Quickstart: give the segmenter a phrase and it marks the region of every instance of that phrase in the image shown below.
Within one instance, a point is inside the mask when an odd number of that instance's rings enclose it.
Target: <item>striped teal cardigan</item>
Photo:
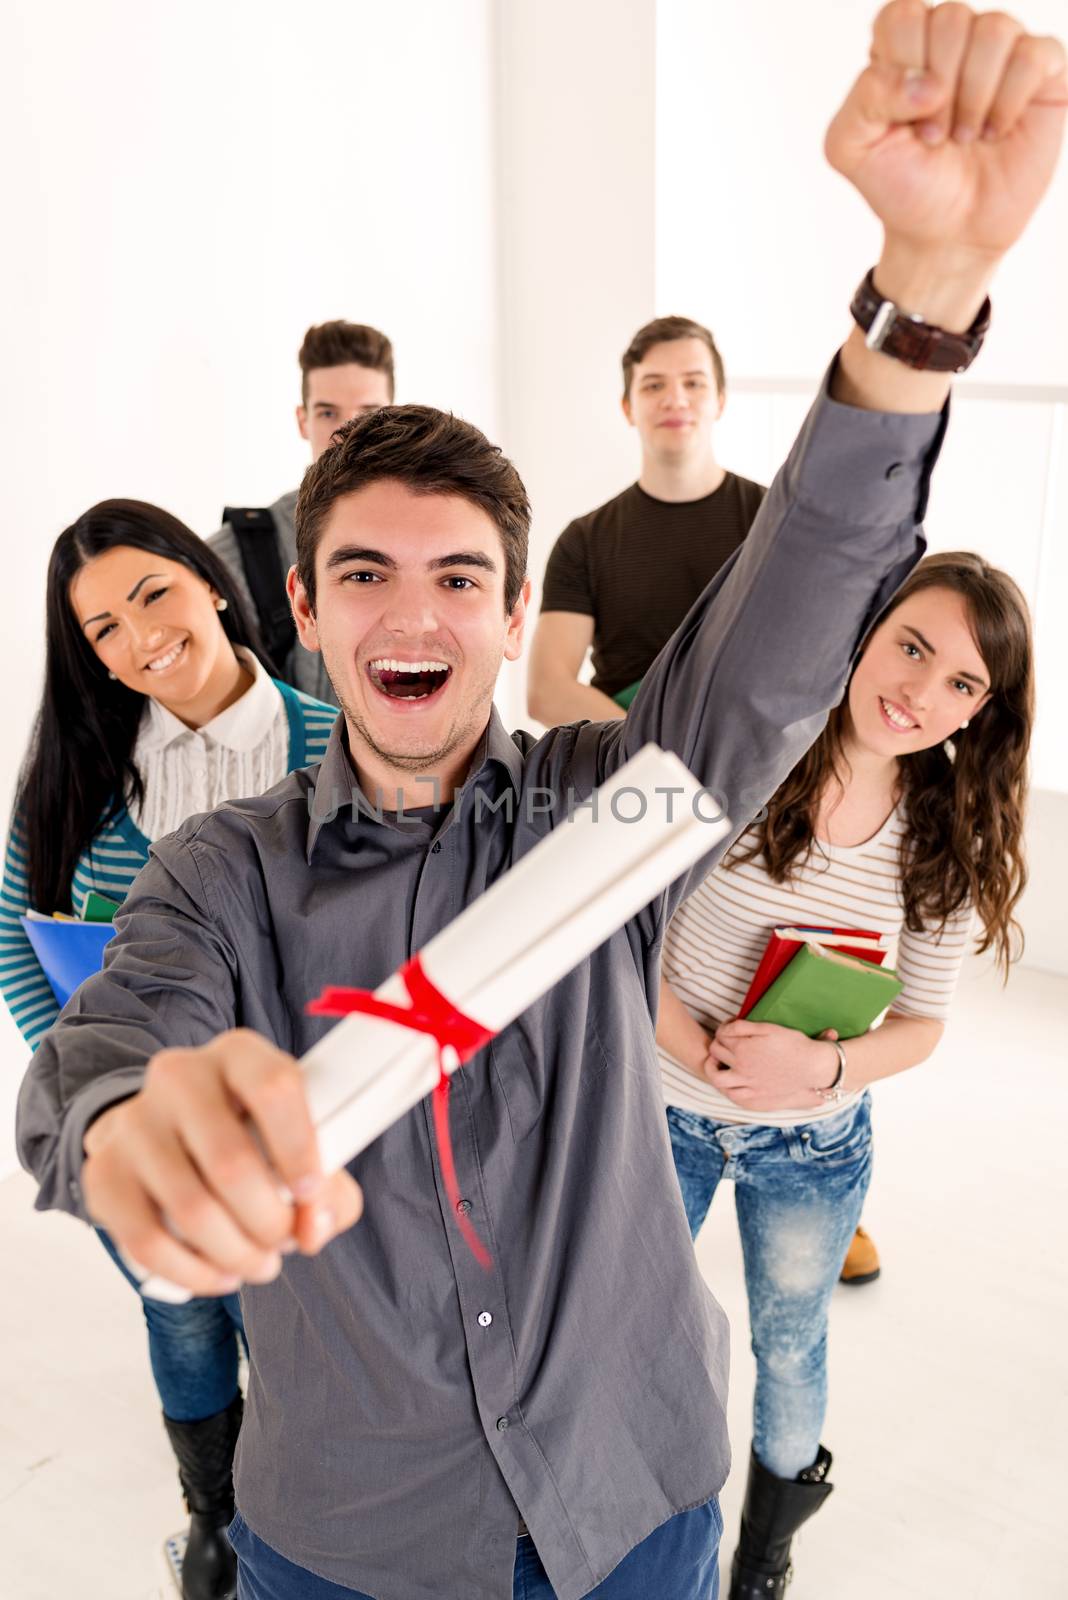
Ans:
[[[59,1013],[59,1007],[18,918],[29,908],[25,836],[21,818],[13,817],[8,839],[0,901],[0,993],[30,1048],[34,1050]],[[76,865],[70,892],[75,915],[81,915],[90,889],[121,903],[148,857],[150,843],[124,808],[97,833]],[[321,761],[338,710],[273,679],[283,699],[289,724],[288,772]],[[34,908],[50,913],[54,907]]]

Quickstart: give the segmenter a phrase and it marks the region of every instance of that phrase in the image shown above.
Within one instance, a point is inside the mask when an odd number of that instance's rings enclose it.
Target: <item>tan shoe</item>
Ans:
[[[878,1253],[874,1242],[862,1227],[858,1226],[849,1247],[840,1275],[840,1282],[854,1286],[872,1282],[880,1276],[881,1269]]]

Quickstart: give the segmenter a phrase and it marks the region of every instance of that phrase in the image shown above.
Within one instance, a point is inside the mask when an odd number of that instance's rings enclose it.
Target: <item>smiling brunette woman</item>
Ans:
[[[926,1061],[940,1039],[973,920],[981,927],[980,951],[993,949],[1006,971],[1016,951],[1013,912],[1026,878],[1020,842],[1033,710],[1032,650],[1026,604],[1012,580],[970,552],[931,555],[913,571],[863,649],[844,698],[818,739],[770,800],[765,819],[751,826],[680,910],[666,934],[658,1039],[671,1142],[691,1230],[696,1236],[721,1178],[733,1178],[757,1368],[753,1450],[729,1600],[778,1600],[787,1584],[791,1535],[828,1497],[831,1456],[819,1443],[826,1405],[826,1344],[829,1301],[870,1180],[872,1148],[868,1085]],[[904,985],[882,1025],[843,1044],[783,1027],[734,1020],[772,927],[863,927],[897,940],[896,970]]]
[[[320,759],[337,712],[269,677],[258,657],[258,642],[225,567],[206,544],[166,511],[138,501],[110,500],[91,508],[57,539],[48,568],[45,683],[34,732],[17,793],[0,900],[0,990],[28,1044],[34,1049],[60,1010],[18,921],[26,909],[82,913],[90,889],[121,903],[148,855],[150,845],[190,816],[231,799],[263,793],[292,770]],[[222,1600],[233,1593],[236,1563],[224,1533],[233,1512],[231,1461],[242,1409],[238,1378],[239,1301],[237,1295],[173,1306],[143,1300],[152,1368],[192,1518],[183,1574],[185,1600]]]

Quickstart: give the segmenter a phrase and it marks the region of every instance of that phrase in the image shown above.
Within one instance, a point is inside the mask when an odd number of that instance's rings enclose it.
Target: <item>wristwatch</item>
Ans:
[[[843,1081],[846,1068],[846,1056],[844,1048],[839,1040],[826,1040],[834,1045],[838,1055],[839,1063],[837,1075],[831,1084],[825,1088],[816,1088],[816,1092],[822,1099],[831,1104],[837,1104],[845,1097],[848,1092],[843,1085]]]
[[[873,268],[858,287],[850,306],[851,315],[866,335],[865,344],[871,349],[892,357],[915,369],[939,372],[964,372],[973,362],[981,347],[990,325],[992,305],[988,296],[970,328],[965,333],[954,333],[927,323],[919,316],[904,311],[893,302],[883,297],[875,286]]]

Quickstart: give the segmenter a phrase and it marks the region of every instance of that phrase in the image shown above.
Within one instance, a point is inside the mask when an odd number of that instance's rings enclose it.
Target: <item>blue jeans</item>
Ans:
[[[239,1339],[245,1341],[238,1294],[215,1298],[196,1298],[178,1306],[143,1298],[141,1302],[147,1328],[151,1366],[165,1416],[175,1422],[196,1422],[215,1415],[229,1405],[238,1392]],[[102,1244],[129,1283],[138,1290],[137,1281],[126,1267],[108,1235],[97,1229]]]
[[[587,1594],[589,1600],[719,1600],[718,1549],[723,1528],[717,1499],[670,1518],[631,1551],[605,1579]],[[289,1562],[250,1531],[239,1512],[230,1527],[230,1539],[238,1555],[237,1600],[371,1600],[366,1595],[317,1576]],[[554,1600],[554,1595],[531,1537],[518,1539],[513,1581],[513,1600]]]
[[[816,1460],[826,1408],[826,1340],[830,1298],[860,1216],[871,1173],[871,1133],[868,1094],[852,1108],[818,1121],[790,1128],[724,1123],[671,1106],[667,1112],[672,1148],[691,1232],[696,1237],[721,1178],[733,1179],[748,1295],[752,1347],[757,1364],[752,1445],[759,1460],[775,1475],[792,1479]]]

